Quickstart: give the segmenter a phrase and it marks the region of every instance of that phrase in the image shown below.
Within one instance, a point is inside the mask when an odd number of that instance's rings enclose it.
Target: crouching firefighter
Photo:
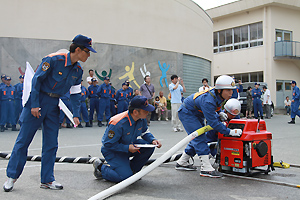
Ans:
[[[208,125],[210,125],[214,130],[223,134],[235,136],[240,136],[242,132],[242,129],[237,129],[231,130],[224,125],[218,118],[215,113],[217,112],[219,113],[221,108],[221,104],[226,100],[230,99],[235,88],[235,84],[233,78],[227,75],[223,75],[218,77],[215,84],[215,88],[205,91],[193,94],[186,98],[181,106],[178,111],[179,118],[181,121],[187,133],[190,134],[200,128],[205,126],[204,119],[206,119]],[[187,161],[196,154],[198,154],[200,161],[200,167],[201,169],[200,176],[213,177],[222,177],[222,173],[215,170],[212,166],[209,161],[209,156],[210,150],[207,144],[207,138],[205,134],[203,134],[190,141],[185,149],[180,159],[178,160],[175,168],[178,170],[196,170],[198,169],[191,164]]]

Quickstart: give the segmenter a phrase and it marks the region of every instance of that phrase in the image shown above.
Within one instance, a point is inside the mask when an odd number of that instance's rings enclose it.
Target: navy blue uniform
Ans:
[[[86,99],[89,95],[89,91],[83,86],[81,86],[81,99],[80,97],[81,105],[81,112],[84,122],[89,122],[88,112],[85,100],[86,100]],[[82,121],[80,116],[79,120],[80,118],[80,122]]]
[[[110,105],[111,89],[111,85],[103,83],[104,84],[100,85],[97,91],[98,96],[100,97],[99,104],[99,110],[98,119],[99,121],[103,121],[103,115],[105,110],[105,117],[107,122],[109,121],[110,117]]]
[[[99,85],[93,86],[95,85],[90,85],[88,88],[90,101],[90,107],[89,120],[91,121],[93,120],[94,110],[96,110],[97,116],[97,118],[98,118],[99,112],[99,96],[97,95],[97,91],[99,87]],[[99,119],[96,119],[98,120],[99,120]]]
[[[118,90],[116,94],[116,99],[118,104],[117,108],[117,112],[120,113],[125,111],[128,110],[128,104],[127,97],[128,95],[126,90],[123,90],[122,88]]]
[[[67,92],[64,96],[60,97],[60,98],[70,111],[72,112],[72,106],[70,100],[70,92]],[[64,119],[65,117],[66,119],[66,123],[71,123],[71,121],[69,119],[62,110],[60,110],[59,123],[62,124]]]
[[[109,125],[104,134],[102,140],[103,147],[102,145],[101,151],[107,162],[110,166],[104,165],[101,166],[102,177],[107,180],[114,182],[119,182],[129,177],[134,173],[140,171],[145,164],[151,156],[155,148],[142,148],[139,150],[140,152],[133,153],[129,152],[129,144],[151,144],[155,139],[148,129],[146,119],[141,119],[134,121],[128,110],[111,118]],[[130,156],[134,156],[133,159],[129,160]],[[140,135],[143,139],[137,139]]]
[[[293,100],[295,101],[291,103],[291,117],[292,119],[296,117],[297,114],[299,118],[300,116],[299,106],[300,102],[299,103],[300,93],[298,85],[297,87],[296,85],[293,89],[292,96],[293,94],[292,99]]]
[[[116,115],[116,110],[115,106],[116,104],[115,94],[116,96],[115,88],[112,87],[111,90],[110,103],[110,107],[111,117],[115,115]]]
[[[23,83],[19,83],[14,86],[15,88],[15,124],[20,123],[19,121],[19,117],[23,108],[22,103],[23,87]]]
[[[13,85],[6,86],[8,85],[5,85],[0,88],[1,94],[1,116],[0,125],[3,126],[6,124],[16,125],[15,114],[14,100],[15,96],[15,87],[11,86]]]
[[[127,100],[129,106],[131,100],[133,97],[133,89],[130,87],[129,86],[126,90],[126,91],[128,95],[127,96]]]
[[[219,111],[221,107],[221,103],[224,101],[220,97],[215,95],[215,89],[210,89],[212,90],[200,92],[193,94],[186,98],[185,98],[184,102],[180,107],[178,111],[178,115],[184,127],[188,134],[190,134],[200,128],[205,126],[204,119],[207,119],[207,124],[211,126],[214,130],[223,134],[229,134],[230,130],[224,125],[220,122],[215,112]],[[186,148],[185,152],[192,157],[196,154],[201,155],[209,155],[210,150],[207,144],[207,138],[205,134],[203,134],[190,141]]]
[[[16,180],[21,175],[27,158],[27,150],[38,128],[43,124],[43,142],[42,149],[41,172],[41,183],[47,183],[55,181],[53,170],[55,161],[58,144],[59,116],[59,109],[58,105],[59,101],[59,96],[62,96],[70,90],[71,86],[80,84],[81,82],[83,71],[79,63],[77,62],[72,65],[69,53],[55,53],[47,56],[43,59],[32,79],[32,89],[28,101],[22,111],[20,118],[22,125],[10,158],[7,168],[7,176]],[[72,94],[70,97],[73,109],[73,117],[79,117],[80,101],[80,94]],[[31,108],[41,108],[40,112],[41,116],[38,119],[31,114]]]
[[[254,88],[253,90],[252,88],[252,92],[253,104],[254,114],[255,118],[258,118],[258,110],[260,114],[260,117],[263,117],[263,112],[262,105],[261,96],[262,94],[261,89],[257,88],[259,89]]]

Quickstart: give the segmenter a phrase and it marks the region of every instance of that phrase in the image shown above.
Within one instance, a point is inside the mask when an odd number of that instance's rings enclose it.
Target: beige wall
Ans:
[[[206,49],[211,49],[212,45],[212,21],[203,10],[190,0],[121,0],[37,0],[0,0],[0,26],[1,28],[0,37],[32,38],[64,40],[69,40],[79,33],[92,37],[94,42],[125,45],[150,48],[184,53],[193,55],[207,59],[212,61],[212,52]]]

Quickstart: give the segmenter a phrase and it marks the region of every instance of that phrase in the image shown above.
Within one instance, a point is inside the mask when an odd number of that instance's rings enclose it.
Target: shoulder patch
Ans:
[[[111,139],[114,137],[115,133],[114,131],[110,130],[108,133],[108,138]]]
[[[49,70],[47,69],[51,66],[50,65],[48,62],[44,62],[42,66],[42,70],[44,71]]]

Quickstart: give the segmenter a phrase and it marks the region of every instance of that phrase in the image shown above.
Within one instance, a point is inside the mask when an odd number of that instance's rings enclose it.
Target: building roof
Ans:
[[[213,8],[206,10],[206,11],[210,16],[212,19],[216,19],[220,17],[225,17],[223,16],[238,14],[239,12],[243,12],[252,10],[260,8],[267,6],[277,6],[284,7],[292,9],[300,10],[300,1],[298,0],[242,0],[238,1],[227,4]]]

